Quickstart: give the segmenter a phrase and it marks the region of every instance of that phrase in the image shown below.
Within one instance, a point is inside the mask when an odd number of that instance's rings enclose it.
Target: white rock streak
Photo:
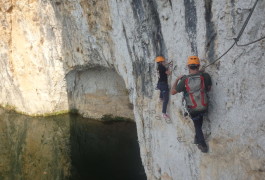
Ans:
[[[131,102],[137,127],[142,160],[149,180],[208,179],[261,179],[265,177],[265,143],[264,138],[265,126],[264,122],[265,96],[264,92],[265,82],[265,76],[264,40],[246,47],[235,47],[217,63],[207,68],[207,72],[212,76],[213,86],[210,95],[210,104],[209,113],[205,119],[203,129],[211,151],[207,154],[202,154],[193,143],[194,131],[191,119],[182,117],[181,95],[171,96],[168,110],[173,122],[169,123],[160,118],[161,106],[158,101],[158,93],[155,89],[157,79],[156,66],[153,60],[156,55],[164,55],[168,60],[173,62],[176,69],[169,80],[171,85],[177,76],[186,73],[185,67],[187,56],[197,52],[203,64],[209,63],[219,56],[228,49],[239,32],[254,2],[245,0],[239,1],[227,1],[207,0],[203,1],[141,0],[119,1],[121,0],[89,1],[82,0],[76,1],[29,0],[13,1],[0,1],[0,54],[1,60],[0,101],[2,105],[12,106],[18,111],[30,114],[42,114],[68,110],[73,104],[77,104],[74,108],[81,110],[81,114],[88,116],[86,94],[91,86],[86,84],[85,78],[90,76],[91,71],[100,74],[90,82],[100,81],[100,87],[106,90],[110,82],[103,83],[109,78],[100,78],[105,69],[107,73],[102,76],[113,75],[113,84],[124,81],[115,88],[110,88],[111,96],[123,91],[122,95],[128,95]],[[260,0],[240,41],[244,44],[264,36],[265,22],[265,2]],[[130,102],[122,99],[118,104],[124,102],[123,107]],[[108,91],[103,90],[104,96]],[[74,78],[67,78],[74,74]],[[104,102],[108,101],[109,95]],[[93,89],[95,95],[97,90]]]

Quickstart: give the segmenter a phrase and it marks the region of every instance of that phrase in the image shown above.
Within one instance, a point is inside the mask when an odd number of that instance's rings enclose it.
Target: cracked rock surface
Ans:
[[[197,54],[201,59],[202,64],[208,64],[221,55],[232,45],[247,17],[255,1],[228,1],[206,0],[202,1],[184,0],[104,0],[100,1],[70,0],[23,0],[17,1],[5,0],[0,2],[0,54],[1,60],[0,73],[0,103],[24,113],[33,115],[51,113],[76,109],[84,116],[98,116],[111,112],[115,115],[134,117],[136,122],[141,152],[141,157],[149,180],[202,179],[262,179],[265,174],[265,124],[263,112],[265,105],[265,97],[264,93],[265,79],[264,39],[252,45],[241,47],[236,46],[218,62],[205,70],[212,76],[213,84],[212,90],[209,94],[210,100],[209,112],[204,121],[203,130],[210,148],[208,154],[203,154],[192,144],[194,134],[193,123],[182,115],[181,95],[171,96],[168,107],[171,121],[161,120],[161,105],[159,101],[159,92],[155,90],[157,79],[156,65],[153,59],[158,55],[164,55],[168,60],[173,62],[174,71],[168,81],[172,85],[177,76],[188,73],[185,69],[187,56]],[[259,1],[245,30],[240,39],[239,44],[245,44],[264,36],[265,22],[265,1]],[[90,109],[94,107],[109,110],[96,112]],[[95,98],[101,100],[96,104]]]

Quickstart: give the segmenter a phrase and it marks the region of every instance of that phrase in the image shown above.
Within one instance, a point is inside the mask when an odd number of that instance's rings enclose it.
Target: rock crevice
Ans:
[[[239,1],[229,1],[206,0],[200,2],[192,0],[158,0],[133,0],[73,1],[51,0],[31,1],[26,0],[14,1],[8,0],[0,2],[0,54],[1,60],[0,73],[0,105],[13,107],[19,111],[33,115],[76,109],[85,116],[99,115],[113,111],[119,115],[133,116],[136,122],[141,156],[149,180],[162,179],[223,179],[262,179],[264,175],[265,150],[264,137],[264,117],[263,113],[265,96],[263,92],[265,82],[264,39],[247,47],[235,47],[216,64],[205,69],[213,78],[213,90],[209,93],[210,101],[209,111],[203,127],[210,149],[209,154],[202,154],[192,142],[194,134],[191,120],[182,116],[181,95],[170,96],[168,111],[172,121],[168,122],[161,118],[161,103],[159,103],[159,91],[155,90],[158,76],[154,59],[158,55],[164,55],[168,61],[172,61],[175,68],[169,79],[170,86],[179,75],[188,73],[185,69],[187,56],[197,54],[202,60],[202,65],[210,62],[229,48],[234,41],[234,37],[241,28],[254,2],[245,0]],[[264,36],[265,1],[258,1],[257,6],[240,40],[243,44]],[[96,108],[105,111],[96,114]],[[103,110],[106,104],[110,106]]]

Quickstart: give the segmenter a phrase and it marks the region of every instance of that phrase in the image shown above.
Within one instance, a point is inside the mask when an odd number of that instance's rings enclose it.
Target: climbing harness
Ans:
[[[249,21],[256,6],[259,0],[256,0],[256,1],[251,10],[240,31],[237,37],[235,39],[234,37],[234,42],[228,49],[228,50],[224,52],[221,56],[217,58],[212,62],[207,65],[202,67],[202,69],[204,69],[209,66],[213,64],[219,60],[224,56],[236,45],[240,47],[245,46],[247,46],[251,44],[255,43],[265,38],[265,36],[258,39],[254,41],[243,45],[239,45],[238,42],[244,31]]]

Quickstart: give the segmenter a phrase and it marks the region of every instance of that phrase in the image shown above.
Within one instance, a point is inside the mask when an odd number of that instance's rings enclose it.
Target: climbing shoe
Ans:
[[[171,124],[172,122],[169,116],[170,115],[168,115],[165,113],[163,113],[162,116],[165,120],[165,121],[167,124]]]
[[[198,149],[202,150],[201,151],[201,152],[206,153],[208,152],[208,148],[207,145],[198,144]]]
[[[163,112],[162,117],[166,119],[170,119],[169,114],[168,116],[165,112],[164,114]]]

